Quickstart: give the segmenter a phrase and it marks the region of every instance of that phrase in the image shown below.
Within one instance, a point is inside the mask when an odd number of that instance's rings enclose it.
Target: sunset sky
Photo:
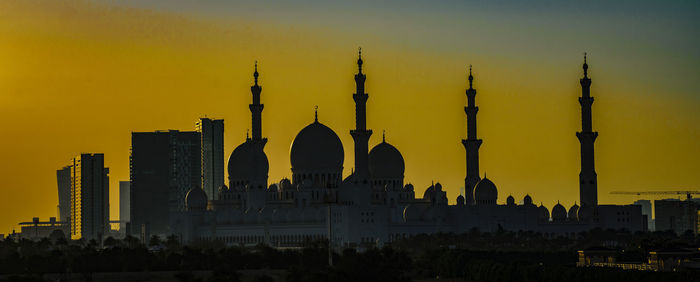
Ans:
[[[368,94],[368,127],[374,130],[369,146],[381,142],[381,130],[386,130],[387,141],[400,149],[406,162],[405,181],[415,184],[418,196],[434,181],[442,183],[452,204],[465,182],[465,152],[460,140],[466,136],[465,95],[468,65],[473,64],[478,107],[478,136],[484,140],[480,153],[480,168],[498,187],[500,204],[511,194],[519,201],[527,194],[550,208],[559,201],[568,207],[578,200],[579,144],[574,132],[580,130],[579,83],[583,53],[588,52],[593,97],[593,127],[599,134],[596,145],[599,203],[630,203],[639,197],[610,195],[611,190],[700,190],[700,1],[564,1],[294,1],[206,1],[168,0],[156,1],[0,0],[0,184],[0,233],[8,234],[20,222],[39,216],[43,221],[57,214],[56,171],[81,152],[103,153],[110,170],[111,219],[118,219],[118,181],[129,181],[129,152],[131,131],[192,130],[200,116],[225,119],[225,155],[243,141],[250,124],[250,88],[254,61],[258,59],[263,103],[263,136],[270,138],[265,148],[270,162],[270,182],[290,177],[289,146],[298,131],[313,120],[314,105],[319,105],[319,120],[337,132],[345,147],[344,176],[349,174],[354,162],[350,130],[354,125],[354,79],[358,46],[362,47]]]

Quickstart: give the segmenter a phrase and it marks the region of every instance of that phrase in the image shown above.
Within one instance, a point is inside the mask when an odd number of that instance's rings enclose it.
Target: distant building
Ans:
[[[108,177],[109,169],[104,167],[104,154],[82,154],[72,159],[70,167],[71,173],[71,195],[70,238],[74,240],[81,239],[89,240],[93,239],[100,240],[110,230],[109,225],[109,179]]]
[[[201,186],[207,194],[210,200],[214,200],[214,197],[217,193],[219,188],[224,185],[224,140],[223,136],[224,130],[224,122],[222,119],[216,120],[212,120],[208,118],[201,118],[196,124],[196,131],[200,132],[201,136]]]
[[[120,225],[120,232],[123,233],[125,232],[127,224],[130,220],[130,181],[119,181],[119,195],[120,201],[119,207],[120,207],[119,211],[120,219],[119,217]]]
[[[58,198],[59,202],[58,207],[58,215],[59,221],[69,221],[71,214],[71,169],[70,165],[56,171],[57,176]]]
[[[133,132],[130,162],[130,233],[136,235],[141,234],[143,230],[148,230],[146,237],[151,233],[156,234],[169,234],[169,213],[184,210],[184,197],[189,189],[201,186],[200,132],[182,132],[175,130],[168,131],[144,132]]]
[[[638,200],[633,203],[633,205],[638,205],[642,207],[642,215],[645,215],[647,218],[648,231],[654,231],[654,228],[652,214],[652,204],[650,200]]]
[[[686,201],[682,201],[674,199],[667,199],[663,200],[654,200],[655,212],[655,223],[656,231],[661,231],[672,230],[678,234],[682,234],[688,230],[692,231],[694,234],[698,234],[698,210],[699,206],[696,202],[687,200]]]
[[[33,240],[39,240],[43,238],[49,238],[51,234],[57,230],[62,234],[64,238],[69,239],[67,235],[70,231],[70,223],[57,221],[55,217],[50,217],[49,221],[41,222],[38,217],[34,217],[31,222],[19,222],[21,232],[18,234],[14,234],[19,238]]]

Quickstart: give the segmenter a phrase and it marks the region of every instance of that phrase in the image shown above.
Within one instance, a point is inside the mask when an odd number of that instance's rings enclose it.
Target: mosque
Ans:
[[[594,228],[626,229],[632,231],[645,231],[647,219],[641,213],[641,207],[634,205],[599,205],[597,201],[597,177],[594,167],[594,142],[598,134],[592,130],[591,109],[593,98],[590,94],[591,80],[588,76],[588,66],[584,57],[582,85],[582,96],[578,98],[582,109],[582,130],[576,134],[581,145],[580,207],[575,204],[567,210],[562,204],[555,205],[550,212],[545,206],[533,204],[533,198],[527,194],[519,205],[512,196],[507,197],[505,206],[497,204],[498,196],[497,186],[488,178],[480,176],[478,152],[483,140],[477,138],[476,116],[479,109],[475,104],[476,92],[470,66],[466,93],[467,139],[462,140],[466,153],[465,195],[458,196],[455,205],[449,205],[446,193],[440,183],[435,183],[426,189],[421,197],[416,197],[414,185],[404,183],[404,160],[399,150],[384,140],[369,151],[368,142],[373,132],[366,125],[366,104],[369,96],[365,91],[366,76],[362,70],[363,62],[360,51],[357,62],[356,91],[353,95],[355,106],[355,128],[349,131],[354,141],[355,164],[352,174],[343,179],[344,147],[338,135],[316,117],[313,122],[299,131],[291,146],[290,155],[292,176],[275,183],[268,183],[269,162],[264,150],[267,139],[262,136],[262,120],[261,87],[258,83],[259,75],[256,64],[250,109],[252,116],[252,135],[232,151],[228,163],[228,186],[222,186],[213,200],[209,200],[203,189],[192,188],[184,198],[186,209],[171,217],[171,231],[187,242],[199,240],[215,240],[230,245],[252,245],[263,243],[273,246],[290,247],[298,246],[310,240],[329,239],[333,245],[349,247],[381,245],[403,237],[424,233],[450,232],[461,233],[476,228],[484,232],[503,230],[540,232],[550,237],[561,236],[574,237],[576,233]]]

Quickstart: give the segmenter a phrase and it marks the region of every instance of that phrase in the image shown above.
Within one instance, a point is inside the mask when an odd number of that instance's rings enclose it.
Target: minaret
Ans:
[[[366,77],[362,72],[362,66],[363,62],[361,58],[361,47],[358,52],[358,72],[355,76],[356,86],[356,93],[353,94],[353,98],[355,102],[356,128],[350,132],[354,140],[355,158],[355,179],[360,180],[369,180],[368,161],[368,141],[372,133],[371,130],[366,129],[366,103],[369,95],[365,92],[364,85]]]
[[[594,143],[598,135],[597,132],[592,131],[592,120],[591,107],[595,99],[590,96],[590,90],[591,80],[587,75],[588,66],[586,60],[586,56],[584,53],[584,62],[583,66],[584,76],[580,81],[582,88],[582,96],[578,98],[581,106],[582,122],[582,131],[576,133],[581,145],[581,171],[579,176],[580,182],[580,198],[581,206],[595,207],[598,203],[597,198],[597,175],[595,171],[594,160]]]
[[[254,80],[254,84],[251,88],[253,102],[249,106],[252,116],[252,136],[251,141],[256,143],[260,143],[264,146],[267,140],[266,138],[262,138],[262,125],[261,114],[263,110],[264,105],[260,103],[260,96],[262,89],[258,84],[258,80],[259,74],[257,68],[257,60],[255,63]]]
[[[470,64],[469,71],[469,89],[466,90],[467,99],[468,99],[467,105],[464,109],[467,116],[467,139],[463,139],[462,142],[466,151],[466,160],[465,197],[465,205],[472,205],[475,203],[473,194],[475,185],[481,180],[479,169],[479,149],[482,143],[482,139],[477,139],[477,127],[476,116],[479,108],[475,104],[476,91],[473,87],[473,78]]]

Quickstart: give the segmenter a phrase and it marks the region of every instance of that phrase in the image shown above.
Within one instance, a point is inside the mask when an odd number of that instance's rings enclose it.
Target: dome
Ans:
[[[580,221],[588,221],[592,219],[593,217],[593,212],[594,214],[593,208],[590,207],[586,205],[582,205],[578,210],[578,214],[577,212],[579,222]]]
[[[532,200],[531,196],[527,195],[526,195],[523,200],[523,204],[526,205],[532,205]]]
[[[460,195],[459,195],[456,200],[457,204],[461,206],[465,204],[465,200],[464,196]]]
[[[579,207],[576,203],[569,209],[568,214],[568,219],[572,221],[577,221],[578,219],[578,213]]]
[[[185,199],[186,209],[189,210],[205,210],[207,206],[208,199],[206,194],[204,190],[196,187],[189,190],[186,195]]]
[[[511,195],[508,196],[506,201],[507,205],[515,205],[515,200],[513,196]]]
[[[269,165],[267,157],[262,148],[262,145],[256,144],[253,140],[248,140],[237,147],[236,147],[229,157],[228,165],[229,181],[229,186],[233,187],[242,184],[247,184],[252,181],[266,182],[269,169]]]
[[[549,215],[549,211],[544,205],[540,205],[538,209],[538,219],[539,219],[543,221],[548,221],[550,216]]]
[[[435,185],[432,185],[426,189],[423,195],[423,199],[432,199],[434,197],[435,191]]]
[[[373,179],[383,180],[388,179],[392,180],[395,179],[403,179],[405,166],[403,157],[399,151],[393,146],[386,142],[382,142],[370,150],[368,157],[368,167],[370,175]]]
[[[562,221],[566,220],[567,216],[567,212],[565,207],[558,202],[553,208],[552,211],[551,216],[553,221]]]
[[[344,151],[341,141],[337,135],[333,130],[317,121],[307,126],[300,131],[295,138],[291,146],[290,153],[290,158],[293,172],[314,172],[338,171],[342,170],[344,158]]]
[[[404,187],[405,190],[411,192],[415,191],[414,190],[414,188],[413,184],[409,183],[410,184],[406,184]]]
[[[435,191],[437,192],[441,192],[442,190],[442,186],[438,181],[435,185]]]
[[[497,189],[495,185],[492,181],[487,178],[483,178],[482,180],[477,183],[474,189],[474,198],[477,204],[495,204],[498,196]]]

